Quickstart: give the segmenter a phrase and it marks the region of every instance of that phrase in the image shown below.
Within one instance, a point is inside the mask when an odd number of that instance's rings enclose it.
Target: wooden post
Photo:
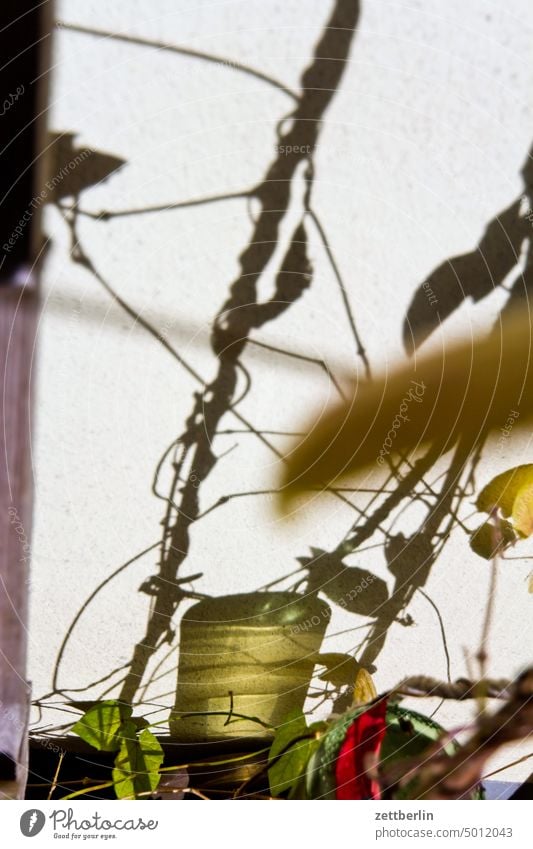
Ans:
[[[2,393],[2,424],[0,439],[0,798],[20,798],[24,786],[27,760],[27,731],[30,691],[25,677],[27,633],[27,604],[31,530],[31,511],[32,493],[30,451],[31,367],[35,328],[37,287],[31,286],[20,290],[4,287],[0,288],[0,369]]]
[[[37,262],[41,245],[40,226],[40,203],[36,202],[45,173],[43,164],[45,99],[51,26],[51,2],[40,4],[26,0],[3,0],[0,9],[0,54],[2,58],[0,77],[0,388],[1,423],[0,432],[0,799],[23,798],[27,771],[28,730],[30,688],[26,679],[27,617],[31,529],[32,490],[31,467],[31,387],[38,300]]]

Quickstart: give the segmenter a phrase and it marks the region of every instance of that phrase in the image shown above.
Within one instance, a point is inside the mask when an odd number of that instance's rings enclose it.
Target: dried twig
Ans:
[[[431,751],[420,758],[397,762],[381,776],[382,785],[396,793],[412,783],[409,793],[412,797],[437,800],[466,798],[473,793],[481,779],[483,766],[489,757],[503,745],[524,739],[533,732],[533,667],[529,667],[509,688],[509,696],[501,708],[493,714],[483,713],[478,716],[475,728],[470,738],[451,756],[446,752],[441,741]]]
[[[415,676],[406,678],[390,691],[390,695],[402,695],[414,697],[438,697],[446,699],[463,700],[476,698],[481,690],[490,698],[502,699],[508,697],[511,684],[508,679],[485,679],[473,682],[465,678],[458,679],[454,682],[443,682],[428,676]]]

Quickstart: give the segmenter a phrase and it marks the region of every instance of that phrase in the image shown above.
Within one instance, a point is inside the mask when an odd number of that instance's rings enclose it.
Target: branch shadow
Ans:
[[[240,273],[230,286],[229,294],[214,319],[211,344],[218,363],[218,373],[208,385],[193,371],[174,349],[158,336],[157,330],[139,317],[100,275],[93,261],[81,246],[76,227],[79,215],[78,198],[83,191],[115,173],[125,163],[121,159],[92,151],[73,174],[59,182],[53,201],[63,211],[70,230],[73,260],[90,272],[116,302],[149,333],[157,339],[200,384],[192,399],[192,406],[183,432],[175,440],[170,458],[174,472],[166,504],[159,558],[159,572],[144,582],[140,589],[151,596],[151,609],[145,635],[135,648],[129,670],[120,697],[127,702],[134,699],[151,657],[173,631],[170,622],[184,596],[177,573],[189,554],[191,526],[202,517],[200,502],[201,487],[218,461],[211,447],[225,413],[236,415],[241,422],[279,456],[279,452],[238,412],[236,399],[237,377],[242,369],[240,358],[254,331],[282,315],[298,301],[312,282],[313,271],[308,257],[306,219],[310,213],[309,199],[314,177],[312,155],[327,109],[340,83],[359,18],[359,3],[352,0],[336,0],[331,15],[315,47],[313,59],[301,77],[301,94],[294,97],[295,106],[278,125],[278,149],[262,180],[248,192],[238,194],[256,198],[261,207],[249,243],[239,257]],[[305,200],[275,277],[275,290],[272,297],[262,303],[258,296],[258,283],[279,243],[281,227],[294,205],[294,182],[300,173],[304,174]],[[74,147],[74,134],[57,134],[53,141],[59,163],[80,155]],[[56,664],[56,681],[62,655],[84,605],[69,630]],[[68,209],[59,202],[67,196],[75,202]],[[105,212],[96,216],[104,221],[113,216]],[[141,214],[144,210],[131,210],[125,214]],[[295,152],[286,155],[282,146]],[[360,355],[365,353],[358,339]],[[196,53],[178,48],[176,52]],[[349,318],[354,331],[353,316]]]
[[[314,178],[312,155],[325,113],[339,85],[358,21],[358,4],[350,0],[338,0],[315,50],[314,58],[301,77],[302,93],[296,97],[296,107],[278,125],[279,144],[297,151],[289,156],[278,152],[261,181],[249,191],[232,196],[256,198],[261,207],[249,242],[239,257],[240,270],[214,320],[211,342],[219,371],[208,385],[195,373],[199,386],[192,398],[185,429],[175,440],[171,457],[174,474],[166,501],[157,572],[139,587],[152,598],[146,632],[134,649],[120,697],[132,702],[142,684],[150,659],[163,643],[174,637],[171,622],[179,604],[187,597],[177,573],[189,555],[191,526],[209,512],[200,510],[201,488],[218,461],[211,447],[226,413],[237,415],[235,396],[241,355],[253,339],[253,332],[284,314],[302,298],[314,279],[308,254],[306,225],[309,217],[321,231],[326,250],[330,246],[309,202]],[[439,492],[433,494],[427,517],[408,538],[385,531],[385,557],[394,583],[390,594],[384,579],[374,576],[369,588],[350,597],[363,578],[357,567],[347,566],[343,558],[358,551],[383,525],[404,500],[423,498],[416,487],[427,489],[424,478],[439,458],[431,449],[401,479],[393,472],[394,488],[375,508],[373,499],[334,551],[298,559],[307,572],[306,595],[322,594],[338,605],[343,597],[347,611],[372,619],[357,663],[372,670],[394,622],[399,621],[416,591],[424,587],[441,550],[442,541],[455,519],[451,504],[462,497],[460,479],[472,454],[458,445]],[[519,263],[521,248],[530,231],[521,197],[490,222],[476,250],[443,263],[418,287],[405,318],[404,344],[411,352],[468,298],[478,302],[506,280]],[[139,319],[124,301],[120,301],[81,247],[76,233],[77,199],[84,190],[108,178],[125,164],[122,159],[93,151],[87,159],[93,166],[60,184],[54,201],[75,197],[74,211],[70,221],[74,260],[85,267],[131,316]],[[275,292],[268,301],[259,301],[258,284],[280,240],[281,226],[292,209],[294,181],[303,171],[305,196],[301,217],[296,223],[275,277]],[[525,269],[513,282],[508,301],[527,296],[531,283],[531,247]],[[58,161],[67,162],[76,152],[73,133],[57,137]],[[342,282],[336,274],[360,358],[367,365]],[[531,158],[524,168],[527,198],[531,197]],[[156,330],[141,321],[141,326],[161,342]],[[116,214],[138,214],[156,209],[146,208]],[[167,345],[167,350],[187,369],[182,358]],[[93,217],[108,220],[114,214],[106,211]],[[193,203],[207,203],[225,198],[214,196]],[[349,685],[349,676],[338,681],[341,688]],[[251,433],[262,435],[241,417]],[[341,667],[349,655],[339,655]],[[221,505],[234,496],[222,496]]]

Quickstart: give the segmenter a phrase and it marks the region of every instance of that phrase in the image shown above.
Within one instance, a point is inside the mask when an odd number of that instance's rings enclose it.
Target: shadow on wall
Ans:
[[[490,221],[477,247],[470,253],[457,256],[447,260],[434,270],[430,275],[417,289],[406,314],[403,331],[404,347],[411,355],[425,339],[469,297],[476,303],[487,296],[497,287],[506,287],[509,293],[503,312],[513,307],[530,293],[533,287],[533,253],[531,236],[533,232],[533,147],[522,170],[524,181],[524,193],[509,206]],[[527,239],[528,244],[523,271],[521,267],[522,250]]]
[[[65,198],[72,198],[77,202],[82,192],[101,183],[117,171],[125,164],[125,159],[86,147],[75,146],[76,134],[68,132],[55,132],[49,134],[48,148],[49,166],[49,177],[47,185],[51,195],[46,199],[56,204]]]
[[[198,382],[198,390],[193,394],[184,432],[177,437],[161,460],[172,460],[173,477],[168,497],[158,560],[159,571],[143,582],[139,590],[151,596],[151,608],[145,636],[135,648],[120,697],[131,701],[141,685],[150,658],[160,646],[175,639],[172,617],[181,601],[198,595],[183,586],[199,576],[178,577],[178,570],[186,560],[192,543],[189,529],[209,512],[201,509],[201,489],[219,459],[212,448],[226,414],[236,417],[239,426],[257,437],[278,459],[282,455],[264,431],[259,431],[237,410],[248,391],[239,397],[238,379],[244,374],[249,389],[251,378],[240,358],[249,344],[265,345],[251,335],[292,308],[312,284],[313,272],[308,256],[308,224],[315,228],[337,276],[338,295],[342,298],[358,355],[369,373],[366,355],[356,329],[349,301],[320,222],[310,203],[315,170],[312,157],[327,109],[341,81],[358,21],[359,4],[353,0],[335,0],[333,10],[314,51],[313,59],[301,76],[301,93],[297,95],[277,85],[293,102],[293,107],[279,123],[277,153],[258,184],[234,196],[253,198],[261,204],[251,239],[239,257],[240,273],[230,285],[227,298],[214,317],[211,344],[218,363],[218,374],[207,385],[161,335],[115,292],[99,272],[78,238],[77,223],[82,214],[104,221],[119,215],[140,214],[225,199],[219,196],[157,208],[86,213],[75,204],[65,207],[59,201],[66,196],[78,197],[84,189],[111,174],[122,164],[118,159],[99,154],[97,175],[89,166],[91,156],[81,163],[78,176],[58,188],[56,201],[70,230],[73,260],[90,272],[111,297],[150,335],[154,336]],[[283,224],[294,213],[297,180],[305,183],[304,203],[277,270],[274,295],[267,301],[259,300],[259,283],[280,241]],[[55,693],[62,655],[82,612],[113,576],[109,576],[79,610],[65,638],[57,660],[53,686]],[[70,160],[76,154],[71,135],[58,139],[61,161]],[[150,548],[119,568],[114,575],[154,548]],[[230,501],[231,495],[221,497],[211,510]],[[298,356],[282,349],[281,355]],[[236,64],[236,70],[252,72]],[[265,596],[263,592],[257,601],[263,603]],[[274,83],[260,74],[266,82]]]
[[[339,86],[358,22],[358,4],[350,0],[337,0],[309,65],[301,77],[301,94],[296,95],[274,82],[293,102],[293,108],[278,124],[278,152],[257,185],[227,197],[254,198],[261,205],[250,240],[240,255],[240,274],[229,284],[226,298],[214,316],[211,344],[218,371],[208,384],[170,343],[111,288],[78,238],[77,222],[85,214],[104,223],[114,217],[149,213],[225,200],[224,195],[136,210],[85,212],[77,206],[81,192],[114,174],[125,162],[120,158],[74,146],[74,134],[55,134],[53,174],[65,174],[57,183],[54,199],[70,230],[73,261],[84,268],[121,308],[196,380],[184,429],[162,455],[152,486],[155,495],[160,467],[168,461],[173,479],[166,493],[161,540],[116,569],[91,595],[77,613],[61,646],[54,673],[53,694],[70,692],[58,686],[59,671],[65,648],[86,608],[110,581],[133,563],[157,550],[157,571],[138,587],[151,598],[146,632],[135,647],[122,679],[121,699],[131,701],[150,684],[154,673],[146,673],[151,658],[160,648],[175,645],[174,615],[181,602],[202,596],[184,586],[200,576],[180,576],[194,541],[190,529],[214,508],[225,507],[234,497],[257,496],[262,492],[228,493],[206,510],[201,501],[203,486],[221,458],[212,448],[227,415],[236,419],[236,426],[258,439],[278,458],[283,457],[267,431],[259,431],[238,409],[245,395],[237,396],[238,378],[244,375],[249,389],[252,379],[241,359],[250,343],[268,348],[255,333],[296,305],[314,281],[307,249],[309,224],[314,230],[335,273],[335,296],[342,300],[355,349],[368,378],[371,370],[351,310],[349,293],[341,277],[323,227],[311,204],[314,175],[313,151],[329,104]],[[390,462],[389,475],[381,490],[372,494],[363,511],[349,501],[349,491],[331,488],[328,493],[354,509],[354,521],[332,551],[311,548],[311,556],[296,556],[299,568],[284,577],[297,576],[289,589],[297,600],[300,589],[314,599],[320,593],[352,613],[369,619],[367,636],[354,650],[355,657],[332,653],[323,680],[332,683],[338,711],[350,703],[358,664],[372,671],[393,623],[412,624],[406,610],[417,590],[421,593],[453,527],[459,524],[457,512],[470,492],[481,445],[473,458],[464,445],[457,444],[445,473],[429,484],[427,477],[438,457],[432,448],[415,464]],[[531,200],[531,159],[524,169],[526,201],[521,197],[491,222],[475,252],[446,261],[417,289],[405,319],[404,344],[411,352],[468,298],[479,301],[516,271],[507,302],[526,295],[531,284],[531,241],[524,273],[519,270],[520,251],[531,231],[526,206]],[[305,183],[304,203],[278,267],[274,294],[269,301],[259,302],[259,282],[277,248],[284,222],[294,213],[294,184],[302,175]],[[375,535],[381,535],[391,593],[385,580],[344,562]],[[391,529],[398,506],[414,499],[427,511],[417,530],[408,537]],[[439,611],[427,595],[439,618],[450,678],[449,656]],[[266,593],[258,591],[254,599],[261,604]],[[75,203],[63,206],[62,199],[72,197]],[[68,164],[78,157],[77,167],[71,170]],[[290,155],[281,152],[281,147],[295,151]],[[363,593],[355,592],[366,581]],[[277,353],[294,356],[289,350]]]

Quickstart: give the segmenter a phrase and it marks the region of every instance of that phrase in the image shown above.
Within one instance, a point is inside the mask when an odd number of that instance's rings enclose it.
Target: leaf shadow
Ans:
[[[476,303],[487,297],[498,287],[506,287],[509,280],[508,297],[504,312],[533,290],[533,255],[531,243],[532,227],[530,214],[533,202],[533,147],[528,155],[522,171],[524,182],[524,192],[489,222],[478,244],[473,251],[447,259],[433,271],[417,288],[406,313],[403,326],[403,340],[406,351],[411,354],[451,315],[468,299]],[[529,243],[524,270],[520,270],[521,254],[524,242],[529,239]],[[514,279],[509,279],[514,271]]]

